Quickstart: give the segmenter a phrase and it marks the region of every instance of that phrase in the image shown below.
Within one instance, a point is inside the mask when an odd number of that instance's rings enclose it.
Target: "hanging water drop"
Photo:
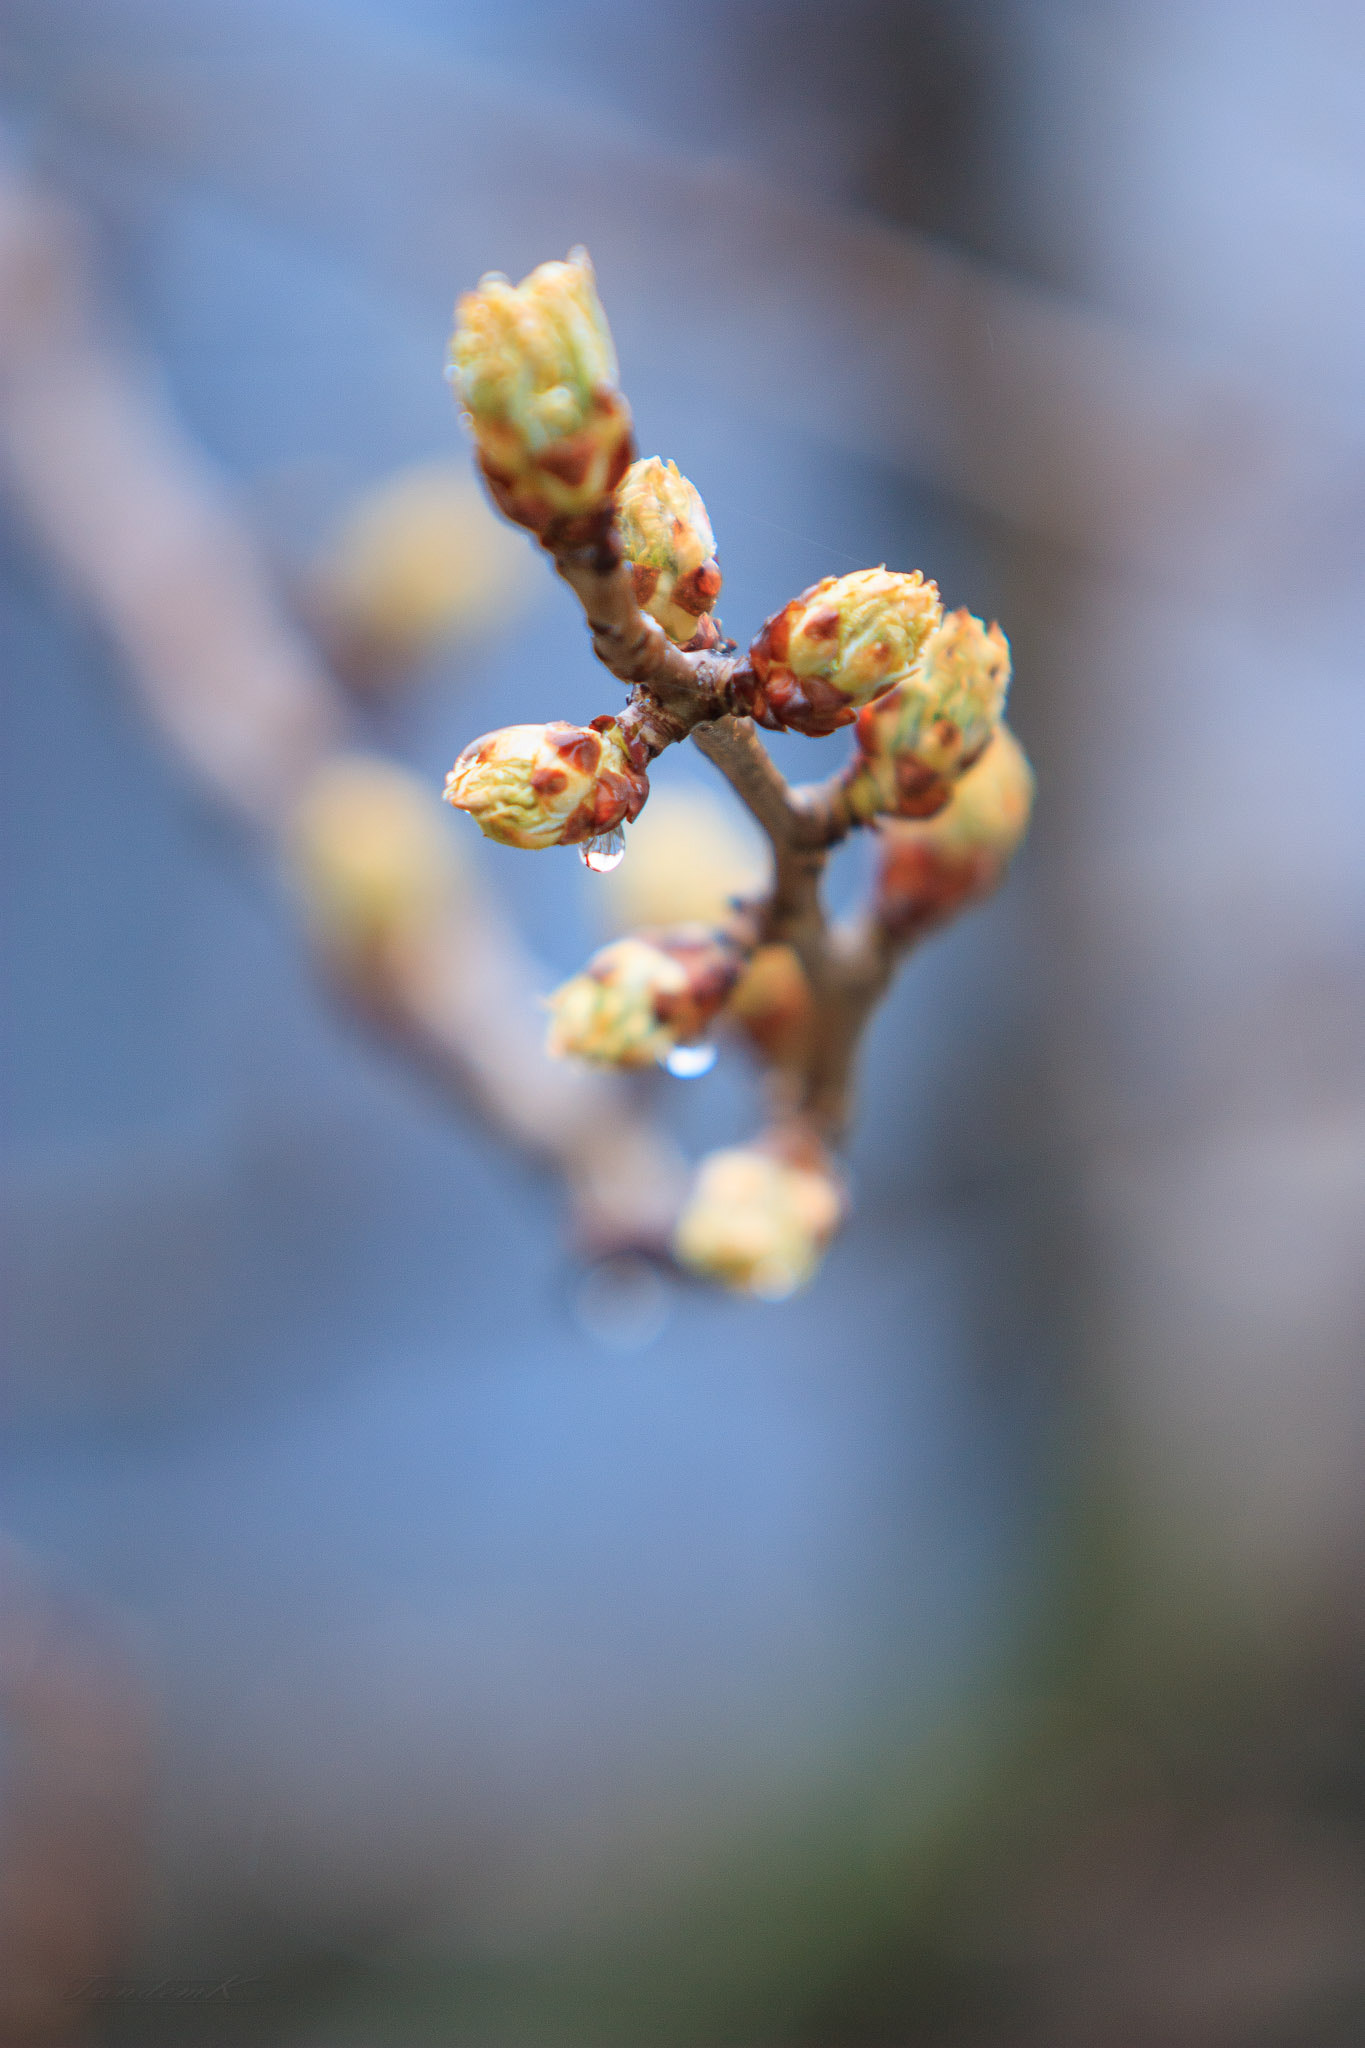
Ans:
[[[676,1078],[689,1079],[701,1077],[710,1071],[715,1064],[718,1056],[717,1046],[709,1043],[677,1045],[667,1055],[664,1062],[667,1071]]]
[[[583,863],[592,871],[598,873],[608,873],[618,867],[624,857],[624,833],[619,827],[610,832],[590,838],[581,845],[580,852]]]

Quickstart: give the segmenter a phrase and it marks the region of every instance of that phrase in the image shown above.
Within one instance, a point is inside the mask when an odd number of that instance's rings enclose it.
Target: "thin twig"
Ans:
[[[749,719],[731,717],[694,729],[693,742],[719,769],[769,837],[775,861],[774,885],[761,915],[764,938],[791,945],[802,965],[812,997],[814,1018],[801,1071],[781,1076],[780,1111],[783,1122],[800,1122],[823,1144],[838,1144],[850,1117],[853,1076],[862,1035],[909,945],[895,940],[869,909],[849,924],[831,930],[819,895],[829,850],[861,822],[847,804],[847,778],[841,771],[822,783],[791,788],[773,763]]]
[[[27,1553],[6,1539],[0,1542],[0,1708],[6,1751],[3,1824],[5,1854],[0,1866],[0,2048],[43,2042],[49,2048],[71,2048],[90,2039],[91,2009],[126,1961],[146,1887],[154,1710],[127,1646],[110,1626],[46,1583]]]

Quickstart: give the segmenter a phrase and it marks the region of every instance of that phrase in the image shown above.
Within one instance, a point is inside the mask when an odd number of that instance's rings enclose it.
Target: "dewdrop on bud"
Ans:
[[[688,1200],[674,1231],[673,1249],[680,1263],[694,1273],[739,1292],[775,1301],[794,1293],[812,1278],[841,1220],[844,1199],[832,1173],[822,1166],[796,1165],[756,1147],[737,1147],[714,1152],[701,1162]]]
[[[721,935],[696,926],[677,930],[629,937],[599,949],[582,972],[568,980],[547,1000],[551,1015],[546,1050],[554,1057],[575,1057],[599,1064],[634,1067],[667,1062],[680,1047],[695,1047],[733,987],[741,962],[740,952]]]
[[[654,457],[635,461],[622,480],[616,495],[617,528],[623,554],[631,566],[636,598],[642,609],[657,621],[676,644],[700,649],[715,645],[720,636],[710,616],[722,584],[711,526],[701,495],[673,464]]]
[[[893,572],[881,567],[821,580],[768,619],[750,648],[749,661],[757,687],[759,721],[820,737],[853,720],[859,708],[909,676],[942,613],[938,589],[916,572]]]
[[[455,382],[477,442],[480,465],[492,497],[505,515],[552,546],[584,545],[599,538],[611,522],[613,493],[634,455],[630,411],[618,387],[615,351],[586,250],[576,249],[565,262],[544,262],[516,288],[502,275],[492,272],[460,300],[449,354]]]
[[[428,785],[393,764],[361,755],[339,756],[322,767],[306,786],[293,819],[288,844],[291,872],[316,942],[341,965],[359,966],[394,948],[421,938],[451,899],[459,879],[458,855]]]
[[[948,615],[928,640],[919,668],[893,692],[866,707],[858,716],[857,737],[861,758],[850,777],[853,808],[864,819],[876,813],[913,818],[931,817],[945,805],[956,782],[979,758],[999,726],[1011,673],[1009,644],[996,623],[989,627],[964,609]]]
[[[999,885],[1028,828],[1035,783],[1025,752],[1011,731],[1002,724],[977,763],[960,778],[946,807],[930,820],[888,820],[878,833],[878,865],[873,897],[879,922],[894,938],[913,938],[989,895]]]
[[[477,739],[463,750],[446,779],[445,800],[471,815],[485,836],[502,844],[532,850],[583,842],[607,835],[637,816],[649,793],[642,748],[626,736],[617,720],[602,715],[586,728],[561,721],[506,727]]]
[[[716,925],[724,921],[735,900],[755,896],[767,887],[770,862],[767,846],[745,812],[732,802],[725,802],[702,784],[658,787],[631,834],[630,858],[605,884],[600,894],[611,926],[616,931],[691,923]]]

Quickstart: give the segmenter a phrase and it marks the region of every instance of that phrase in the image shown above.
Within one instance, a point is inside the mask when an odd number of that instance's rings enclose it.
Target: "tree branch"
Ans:
[[[286,622],[266,570],[219,485],[136,361],[105,339],[87,289],[79,230],[67,213],[13,176],[0,176],[0,467],[51,553],[124,654],[130,677],[152,721],[217,797],[280,848],[303,788],[349,736],[349,716],[340,692],[307,641]],[[580,1235],[594,1250],[666,1243],[682,1174],[675,1155],[616,1076],[581,1071],[545,1057],[534,1023],[539,976],[506,924],[481,903],[469,874],[461,879],[462,903],[403,960],[386,954],[378,986],[334,981],[339,994],[398,1055],[534,1157],[557,1168],[571,1189]],[[602,629],[628,626],[619,575],[592,581],[603,588]],[[678,684],[677,665],[665,654],[662,664]]]

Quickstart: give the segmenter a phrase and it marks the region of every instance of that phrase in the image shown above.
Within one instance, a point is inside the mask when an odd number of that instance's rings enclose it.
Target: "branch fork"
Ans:
[[[691,736],[766,834],[773,856],[773,884],[764,899],[736,906],[706,957],[752,961],[762,948],[787,948],[799,965],[801,1030],[750,1032],[768,1068],[770,1122],[753,1146],[717,1156],[732,1166],[702,1173],[674,1243],[685,1263],[727,1283],[772,1293],[782,1273],[796,1286],[813,1271],[815,1213],[823,1246],[831,1209],[785,1173],[842,1185],[832,1154],[847,1133],[859,1040],[902,955],[926,928],[997,881],[1019,832],[993,864],[941,827],[937,845],[919,849],[929,892],[916,899],[910,861],[900,860],[888,918],[878,889],[851,923],[831,928],[820,893],[830,850],[859,826],[914,832],[953,807],[962,779],[994,745],[1010,667],[1004,635],[962,611],[944,620],[937,587],[917,573],[874,568],[820,581],[767,618],[744,656],[722,638],[711,612],[722,581],[702,497],[672,462],[633,461],[619,434],[630,412],[615,384],[615,355],[585,252],[542,266],[518,287],[493,276],[461,301],[451,357],[485,472],[497,457],[496,503],[532,531],[582,605],[598,660],[631,694],[621,713],[592,721],[604,740],[612,733],[640,776],[663,750]],[[551,1047],[558,1055],[603,1064],[639,1064],[676,1046],[682,1016],[698,1030],[722,998],[680,978],[707,950],[685,935],[645,932],[602,951],[555,995]],[[456,763],[446,794],[492,837],[527,849],[580,839],[590,816],[625,821],[605,770],[558,812],[536,807],[538,750],[555,727],[514,727],[472,743]],[[827,781],[791,788],[758,738],[757,724],[820,737],[856,722],[857,754]],[[566,494],[570,451],[574,479],[609,464],[611,487]],[[533,510],[521,517],[509,478]],[[553,486],[554,517],[539,509]],[[594,741],[584,734],[585,773]]]

